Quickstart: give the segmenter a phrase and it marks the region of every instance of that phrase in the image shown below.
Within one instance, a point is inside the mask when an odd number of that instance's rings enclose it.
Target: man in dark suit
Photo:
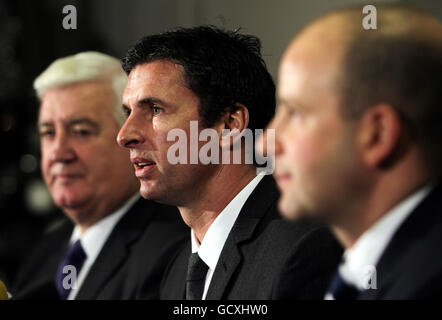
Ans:
[[[339,250],[334,240],[328,230],[312,223],[302,222],[291,224],[281,219],[277,209],[277,201],[279,194],[276,189],[275,180],[270,176],[266,176],[250,196],[241,210],[237,220],[224,245],[205,299],[319,299],[330,281],[330,269],[338,263]],[[184,250],[175,258],[168,271],[163,286],[161,299],[185,299],[185,281],[187,270],[187,262],[191,253],[191,245],[189,242]]]
[[[319,225],[301,222],[292,224],[282,220],[275,207],[278,194],[273,178],[264,174],[272,171],[271,154],[266,155],[268,162],[265,168],[256,165],[265,163],[266,158],[253,158],[253,134],[265,127],[275,111],[274,84],[261,57],[259,40],[255,37],[209,27],[199,27],[168,32],[143,38],[123,58],[123,67],[130,76],[123,97],[123,105],[128,117],[118,136],[119,144],[128,148],[141,184],[140,191],[143,197],[167,204],[178,206],[183,219],[191,229],[191,239],[169,266],[163,281],[161,299],[319,299],[324,293],[332,271],[338,263],[340,248],[327,229]]]
[[[439,254],[442,237],[442,193],[441,189],[442,137],[442,26],[439,20],[419,10],[398,5],[384,6],[379,5],[370,13],[377,16],[375,29],[367,29],[363,21],[362,7],[339,10],[318,19],[305,28],[291,43],[281,62],[278,93],[280,104],[276,115],[269,128],[278,132],[276,140],[276,178],[282,192],[279,207],[285,216],[292,219],[309,217],[330,224],[339,240],[346,248],[343,260],[330,287],[327,299],[421,299],[442,297],[442,259]]]
[[[116,136],[125,115],[121,112],[121,97],[127,78],[117,59],[97,52],[86,52],[56,60],[35,80],[34,86],[41,101],[38,124],[41,142],[43,176],[55,202],[69,218],[51,230],[37,247],[19,274],[13,294],[15,298],[108,299],[159,298],[159,285],[165,268],[188,231],[175,208],[166,206],[141,199],[138,193],[139,184],[134,174],[127,152],[116,143]]]

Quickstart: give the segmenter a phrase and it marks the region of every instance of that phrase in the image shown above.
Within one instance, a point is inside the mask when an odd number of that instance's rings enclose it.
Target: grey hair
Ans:
[[[127,81],[127,76],[122,68],[119,60],[103,53],[88,51],[65,57],[56,60],[34,80],[33,86],[40,101],[48,90],[73,84],[89,81],[109,81],[114,92],[117,102],[114,107],[113,114],[120,127],[125,121],[125,116],[121,106],[123,92]]]

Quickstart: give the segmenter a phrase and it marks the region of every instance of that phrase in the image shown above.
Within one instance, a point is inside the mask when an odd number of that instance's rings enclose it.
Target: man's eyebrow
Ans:
[[[99,130],[100,129],[100,125],[96,122],[88,118],[81,117],[83,118],[75,118],[68,121],[68,126],[71,127],[77,125],[86,125],[91,127],[95,130]],[[54,123],[49,121],[45,121],[38,123],[38,128],[41,129],[47,127],[54,127]]]
[[[288,101],[286,99],[277,97],[276,100],[276,110],[278,110],[281,106],[288,107],[289,105]]]
[[[165,106],[166,106],[166,103],[162,100],[158,98],[152,97],[147,97],[140,100],[139,100],[137,104],[142,106],[144,105],[148,105],[150,106],[155,104],[159,104]]]
[[[151,106],[157,104],[158,104],[164,107],[167,107],[168,105],[166,102],[158,98],[154,97],[147,97],[137,101],[137,106],[140,107]],[[122,107],[123,111],[126,112],[130,112],[131,110],[131,108],[125,104],[123,102]]]
[[[53,123],[48,121],[43,121],[45,122],[40,122],[38,123],[38,127],[46,127],[53,126]]]
[[[69,126],[72,126],[80,124],[84,124],[92,127],[95,129],[99,129],[99,127],[100,127],[98,123],[88,118],[74,118],[68,122]]]
[[[290,101],[284,98],[278,97],[276,99],[277,105],[283,105],[290,108],[295,108],[293,107],[300,108],[306,108],[306,105],[302,103],[301,103],[297,100],[290,100]]]
[[[282,104],[286,104],[286,100],[284,98],[276,97],[276,103],[277,105]]]

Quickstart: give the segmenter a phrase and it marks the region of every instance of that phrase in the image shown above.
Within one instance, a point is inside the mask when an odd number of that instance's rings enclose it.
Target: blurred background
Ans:
[[[262,40],[264,58],[271,73],[276,81],[279,60],[287,44],[299,29],[314,18],[332,9],[353,4],[377,4],[366,0],[272,0],[107,0],[0,0],[0,138],[2,149],[0,171],[0,277],[7,285],[13,281],[21,261],[29,252],[42,233],[64,216],[55,208],[41,177],[39,143],[36,126],[38,102],[32,89],[32,81],[55,59],[87,50],[96,50],[121,58],[127,49],[142,36],[162,32],[178,26],[187,27],[205,24],[210,24],[229,29],[241,28],[241,32],[258,36]],[[425,9],[442,19],[442,0],[391,0],[381,2],[412,4]],[[77,30],[65,30],[62,25],[65,5],[74,5],[77,11]]]

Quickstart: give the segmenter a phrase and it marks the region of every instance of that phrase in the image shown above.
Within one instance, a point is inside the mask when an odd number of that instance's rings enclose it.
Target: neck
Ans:
[[[199,242],[201,243],[208,229],[222,211],[233,199],[256,175],[256,169],[254,166],[238,165],[223,165],[217,173],[207,184],[204,195],[202,195],[190,203],[179,207],[180,212],[184,221],[194,232]]]
[[[81,207],[77,208],[65,208],[64,211],[69,218],[79,227],[82,233],[84,233],[91,227],[97,223],[104,218],[108,216],[117,210],[127,202],[131,197],[135,195],[138,190],[138,185],[133,185],[128,188],[117,197],[109,197],[107,201],[103,201],[96,203],[88,203]]]
[[[386,172],[378,173],[373,180],[373,184],[366,194],[358,199],[357,203],[353,202],[353,206],[342,211],[344,213],[337,220],[332,223],[332,227],[338,239],[345,248],[351,248],[364,233],[391,211],[394,207],[430,182],[432,178],[425,167],[411,155],[409,159],[400,163],[394,168]]]

